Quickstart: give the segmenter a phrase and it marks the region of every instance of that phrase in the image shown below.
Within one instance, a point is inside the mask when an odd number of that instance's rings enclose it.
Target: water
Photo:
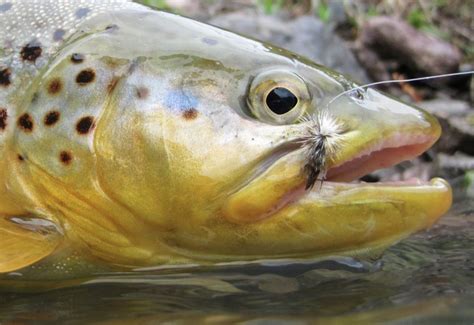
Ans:
[[[169,271],[144,271],[139,273],[103,275],[78,286],[36,293],[0,293],[0,324],[57,323],[83,324],[88,323],[125,324],[133,323],[144,324],[169,321],[178,323],[199,322],[214,324],[244,321],[250,324],[302,324],[306,323],[339,324],[362,324],[380,322],[399,324],[410,322],[425,324],[474,324],[474,202],[465,195],[458,195],[458,199],[448,215],[429,231],[412,237],[389,249],[379,261],[364,262],[347,259],[283,265],[265,265],[229,266],[205,269],[185,269]]]

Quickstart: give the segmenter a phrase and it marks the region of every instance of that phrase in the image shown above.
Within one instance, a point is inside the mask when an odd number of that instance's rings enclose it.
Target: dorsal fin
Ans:
[[[62,236],[58,227],[53,223],[44,219],[17,217],[8,218],[0,217],[0,273],[5,273],[14,271],[28,266],[48,256],[53,253],[61,241]]]

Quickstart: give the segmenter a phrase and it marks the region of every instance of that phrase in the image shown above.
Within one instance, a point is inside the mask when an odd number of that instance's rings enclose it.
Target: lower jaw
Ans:
[[[398,187],[402,190],[408,187],[418,187],[422,190],[428,191],[431,186],[439,187],[441,182],[444,186],[450,187],[444,180],[437,178],[428,181],[417,178],[412,178],[399,181],[383,181],[366,183],[358,179],[378,169],[390,167],[400,162],[412,159],[426,151],[431,145],[432,141],[424,142],[390,148],[386,148],[363,155],[357,157],[328,170],[324,180],[318,180],[310,192],[317,193],[322,195],[326,190],[337,189],[341,190],[345,189],[349,189],[374,187],[378,188],[389,187]],[[280,208],[288,204],[294,203],[307,194],[304,184],[302,184],[290,192],[284,197],[278,206]]]

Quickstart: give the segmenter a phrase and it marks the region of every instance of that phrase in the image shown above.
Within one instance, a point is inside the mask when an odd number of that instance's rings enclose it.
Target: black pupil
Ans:
[[[266,99],[266,103],[270,110],[276,114],[281,115],[285,114],[292,110],[296,106],[298,102],[297,98],[292,92],[285,88],[277,87],[272,90],[268,95]]]

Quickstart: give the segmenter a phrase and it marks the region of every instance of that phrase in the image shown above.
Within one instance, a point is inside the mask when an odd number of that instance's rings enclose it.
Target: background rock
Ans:
[[[395,62],[399,65],[399,68],[407,68],[415,75],[434,75],[450,73],[458,71],[461,60],[461,53],[456,47],[440,39],[417,30],[399,18],[384,16],[381,16],[372,18],[366,22],[362,28],[358,42],[359,52],[370,51],[376,53],[379,58]],[[371,64],[367,61],[366,68],[371,72]],[[445,83],[447,79],[438,79],[436,83],[442,82]],[[380,75],[372,76],[380,79]]]
[[[474,112],[468,102],[447,98],[437,98],[439,99],[429,100],[418,103],[418,105],[436,116],[439,120],[443,129],[443,135],[438,142],[436,147],[439,151],[452,154],[459,151],[472,155],[474,155]]]

